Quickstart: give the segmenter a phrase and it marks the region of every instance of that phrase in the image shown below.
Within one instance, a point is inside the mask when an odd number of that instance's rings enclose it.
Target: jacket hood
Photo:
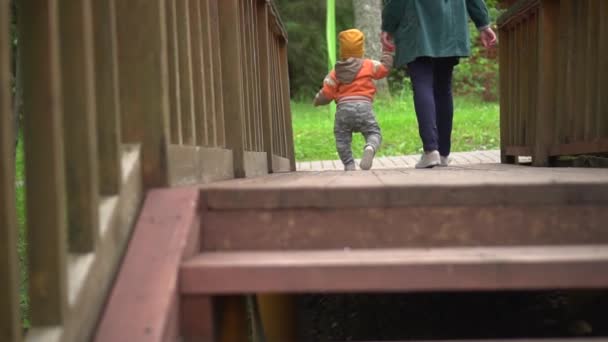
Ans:
[[[335,68],[336,77],[338,81],[345,84],[349,84],[353,82],[361,69],[363,65],[363,59],[351,57],[343,61],[337,61]]]

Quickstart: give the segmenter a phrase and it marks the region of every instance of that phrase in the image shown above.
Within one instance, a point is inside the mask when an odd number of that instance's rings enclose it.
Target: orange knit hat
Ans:
[[[343,31],[339,34],[340,50],[340,59],[344,60],[353,57],[358,58],[362,58],[365,52],[364,48],[365,38],[364,34],[358,29],[348,29],[350,30]]]

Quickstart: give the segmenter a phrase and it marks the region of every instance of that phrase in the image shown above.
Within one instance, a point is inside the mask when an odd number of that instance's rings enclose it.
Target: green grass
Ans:
[[[455,108],[454,125],[452,137],[452,152],[497,149],[499,145],[499,103],[489,103],[470,97],[460,97],[455,99]],[[313,107],[310,103],[292,102],[293,121],[296,157],[297,161],[328,160],[338,160],[333,133],[333,123],[334,113],[330,113],[329,107]],[[422,152],[422,147],[417,128],[417,122],[411,95],[405,94],[399,98],[395,98],[391,101],[386,100],[376,101],[374,105],[376,116],[383,134],[383,144],[377,155],[382,156],[391,156],[417,154]],[[364,144],[362,134],[355,134],[353,138],[353,152],[356,158],[360,158]]]
[[[20,302],[23,325],[26,329],[30,327],[29,318],[29,300],[27,283],[28,285],[27,258],[27,245],[25,209],[25,188],[24,184],[25,176],[23,145],[23,139],[20,138],[17,150],[16,159],[16,199],[17,219],[19,235],[17,243],[18,255],[20,262],[20,273],[21,277],[20,292]]]

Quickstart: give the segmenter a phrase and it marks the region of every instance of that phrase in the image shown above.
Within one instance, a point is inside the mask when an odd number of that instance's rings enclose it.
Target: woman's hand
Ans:
[[[390,33],[383,31],[381,34],[381,41],[383,49],[384,50],[392,52],[395,50],[395,46],[392,35]]]
[[[494,46],[495,45],[497,41],[497,37],[495,33],[492,29],[491,27],[486,28],[480,32],[480,38],[484,47],[486,48],[490,48]]]

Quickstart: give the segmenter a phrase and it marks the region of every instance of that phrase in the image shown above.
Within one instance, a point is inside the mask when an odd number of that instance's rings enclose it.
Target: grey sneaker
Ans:
[[[439,152],[435,150],[436,151],[426,152],[422,155],[420,160],[416,165],[416,169],[432,168],[436,166],[440,165],[440,157]]]
[[[448,157],[450,156],[440,156],[440,162],[439,166],[442,167],[448,167],[451,162],[451,158]]]
[[[360,166],[362,170],[370,170],[372,166],[373,162],[373,159],[375,155],[375,151],[373,147],[368,145],[369,146],[366,146],[364,150],[362,159],[360,163]]]
[[[345,171],[356,171],[356,166],[354,162],[351,163],[346,165],[345,166]]]

